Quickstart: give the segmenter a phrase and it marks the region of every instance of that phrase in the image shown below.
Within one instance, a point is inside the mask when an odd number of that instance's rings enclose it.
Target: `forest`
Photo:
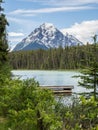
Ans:
[[[79,46],[80,45],[76,46],[66,47],[64,48],[60,47],[57,49],[41,50],[42,49],[38,50],[26,51],[22,51],[10,52],[9,55],[10,64],[12,67],[12,69],[45,69],[49,70],[62,69],[80,69],[82,65],[83,66],[89,66],[93,59],[94,45],[88,44],[87,45]],[[97,57],[97,61],[98,59],[98,45],[96,45]]]

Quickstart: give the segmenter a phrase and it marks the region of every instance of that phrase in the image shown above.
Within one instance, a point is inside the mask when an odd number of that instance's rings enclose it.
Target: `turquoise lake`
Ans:
[[[39,70],[13,70],[12,73],[14,76],[18,77],[23,80],[24,79],[30,78],[34,78],[35,80],[39,82],[40,85],[45,86],[46,84],[46,86],[50,85],[48,86],[54,86],[52,85],[56,86],[65,85],[65,86],[70,85],[74,86],[74,89],[72,91],[76,93],[87,92],[88,92],[90,91],[82,87],[78,86],[78,81],[80,81],[80,79],[78,78],[73,78],[73,76],[78,75],[79,75],[79,72],[71,71],[55,71]]]

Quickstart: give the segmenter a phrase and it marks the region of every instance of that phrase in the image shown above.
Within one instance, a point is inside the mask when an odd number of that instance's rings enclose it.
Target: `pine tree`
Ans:
[[[97,96],[98,92],[97,94],[98,80],[98,65],[97,50],[97,46],[98,48],[97,43],[97,35],[96,35],[93,37],[94,43],[92,46],[93,47],[92,52],[92,56],[91,54],[92,58],[91,56],[92,61],[91,59],[89,66],[83,67],[83,70],[81,72],[82,75],[78,76],[82,79],[81,80],[79,83],[79,85],[88,89],[92,89],[93,91],[89,93],[92,94],[93,94],[95,101]]]
[[[8,24],[8,23],[4,14],[3,13],[4,10],[1,6],[1,5],[3,2],[3,0],[0,0],[0,84],[4,79],[4,78],[9,76],[10,75],[10,71],[8,65],[7,67],[8,63],[8,42],[7,38],[6,27]]]

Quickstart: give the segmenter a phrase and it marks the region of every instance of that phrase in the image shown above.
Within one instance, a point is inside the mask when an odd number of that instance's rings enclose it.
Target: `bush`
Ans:
[[[31,129],[38,130],[56,130],[61,128],[61,121],[59,116],[56,116],[55,112],[55,108],[56,102],[54,97],[51,91],[47,89],[42,89],[39,85],[34,79],[26,80],[22,81],[18,79],[14,80],[6,80],[5,86],[2,87],[2,93],[0,97],[0,106],[1,104],[0,112],[1,116],[7,117],[8,119],[8,125],[11,129],[16,130],[33,130]]]

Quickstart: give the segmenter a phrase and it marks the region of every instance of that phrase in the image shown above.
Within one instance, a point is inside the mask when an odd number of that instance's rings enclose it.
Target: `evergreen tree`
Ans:
[[[8,23],[4,14],[3,13],[4,10],[1,6],[1,5],[3,2],[3,0],[0,0],[0,83],[4,81],[5,77],[9,77],[10,73],[10,69],[9,71],[8,67],[9,69],[8,64],[8,42],[7,38],[6,27],[8,24]]]
[[[98,63],[97,52],[97,48],[98,46],[96,45],[97,43],[97,35],[96,35],[93,37],[94,43],[92,46],[93,47],[92,52],[91,58],[92,60],[90,62],[89,66],[83,67],[83,70],[81,71],[82,75],[78,76],[81,78],[81,82],[80,80],[79,85],[84,87],[88,89],[93,89],[92,93],[91,91],[90,94],[93,94],[95,101],[96,99],[96,97],[98,93],[97,94],[98,80]]]

